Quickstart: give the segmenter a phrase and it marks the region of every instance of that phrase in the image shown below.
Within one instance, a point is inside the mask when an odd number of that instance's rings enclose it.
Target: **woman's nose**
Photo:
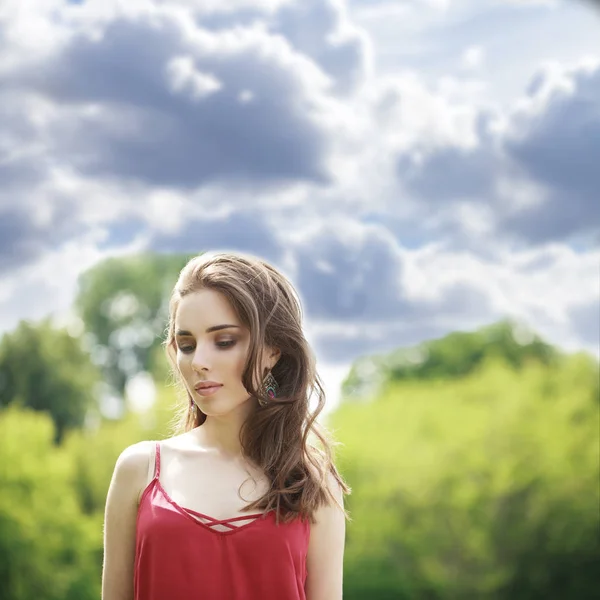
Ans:
[[[210,363],[207,349],[199,344],[198,344],[194,353],[192,360],[192,367],[197,371],[208,370],[210,367]]]

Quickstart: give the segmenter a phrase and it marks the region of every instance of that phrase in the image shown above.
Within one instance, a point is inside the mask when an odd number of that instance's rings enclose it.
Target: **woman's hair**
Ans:
[[[333,502],[349,516],[330,490],[331,479],[337,482],[345,495],[351,492],[334,465],[332,447],[336,445],[325,428],[316,421],[325,404],[325,394],[315,366],[315,358],[302,330],[302,309],[295,290],[286,278],[272,266],[253,256],[228,253],[207,253],[192,258],[181,271],[170,300],[167,335],[164,343],[175,381],[180,384],[185,397],[185,404],[176,418],[175,432],[188,431],[203,424],[207,416],[198,409],[192,413],[193,400],[182,383],[176,361],[175,320],[181,298],[202,289],[210,289],[221,293],[229,302],[243,324],[249,329],[251,341],[241,381],[252,397],[257,398],[259,391],[253,388],[254,374],[262,381],[264,374],[257,371],[264,346],[281,350],[280,358],[271,371],[279,386],[278,397],[269,400],[266,407],[257,405],[241,427],[240,440],[244,455],[264,471],[271,485],[268,492],[250,505],[246,509],[276,510],[277,520],[288,522],[299,516],[314,523],[314,512],[319,506]],[[315,391],[318,405],[311,411],[309,400]]]

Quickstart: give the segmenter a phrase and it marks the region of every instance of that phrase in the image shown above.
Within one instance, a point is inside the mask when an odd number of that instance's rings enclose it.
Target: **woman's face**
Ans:
[[[241,381],[250,342],[250,332],[240,321],[226,298],[220,293],[211,289],[203,289],[183,297],[180,301],[175,320],[175,338],[177,362],[178,368],[190,394],[202,412],[208,416],[225,414],[246,407],[250,396]],[[198,384],[207,380],[222,384],[213,394],[203,396],[194,388]],[[263,366],[273,367],[274,362],[267,359]],[[265,351],[264,359],[269,355]]]

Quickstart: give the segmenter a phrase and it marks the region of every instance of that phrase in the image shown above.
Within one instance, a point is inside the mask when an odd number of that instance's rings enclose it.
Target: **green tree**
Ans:
[[[36,325],[22,320],[14,331],[5,334],[0,341],[0,409],[18,400],[23,406],[49,413],[55,425],[55,441],[59,443],[67,429],[82,426],[89,410],[96,409],[95,391],[99,378],[99,373],[92,363],[79,338],[72,337],[66,330],[55,328],[48,318]]]
[[[477,598],[481,600],[595,598],[600,584],[597,566],[599,559],[599,439],[598,362],[583,353],[565,358],[548,368],[540,362],[529,362],[516,372],[510,364],[497,357],[488,357],[469,377],[388,382],[379,397],[369,402],[343,404],[331,417],[331,426],[341,442],[340,467],[354,490],[347,503],[353,521],[349,524],[345,564],[345,598],[379,600]]]
[[[117,394],[122,394],[128,379],[140,371],[151,371],[167,324],[169,295],[182,268],[192,255],[164,255],[148,253],[131,256],[110,258],[91,268],[80,277],[75,307],[84,323],[85,329],[91,338],[91,351],[94,362],[101,367],[105,379]]]
[[[471,332],[452,332],[442,338],[424,342],[414,347],[397,349],[387,354],[363,357],[355,362],[348,376],[342,385],[342,396],[346,399],[364,396],[368,390],[377,390],[389,381],[428,380],[463,377],[475,371],[488,357],[498,356],[516,371],[532,361],[547,365],[556,364],[560,357],[560,353],[521,323],[510,319],[506,319]]]
[[[73,475],[73,458],[63,447],[53,444],[54,428],[49,416],[29,409],[25,410],[14,404],[0,412],[0,599],[5,600],[31,600],[37,598],[48,600],[96,600],[100,594],[102,554],[102,521],[100,517],[88,518],[81,513],[71,483]]]

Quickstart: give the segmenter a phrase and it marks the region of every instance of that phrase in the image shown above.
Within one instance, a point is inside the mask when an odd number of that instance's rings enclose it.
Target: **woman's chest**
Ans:
[[[260,513],[261,509],[253,509],[250,513],[242,511],[248,505],[262,497],[269,489],[269,483],[266,477],[258,471],[250,468],[242,468],[237,464],[220,463],[215,461],[204,461],[204,463],[191,465],[172,463],[161,474],[161,484],[171,500],[180,506],[202,515],[208,516],[216,520],[225,520]],[[246,521],[238,521],[242,526]]]

